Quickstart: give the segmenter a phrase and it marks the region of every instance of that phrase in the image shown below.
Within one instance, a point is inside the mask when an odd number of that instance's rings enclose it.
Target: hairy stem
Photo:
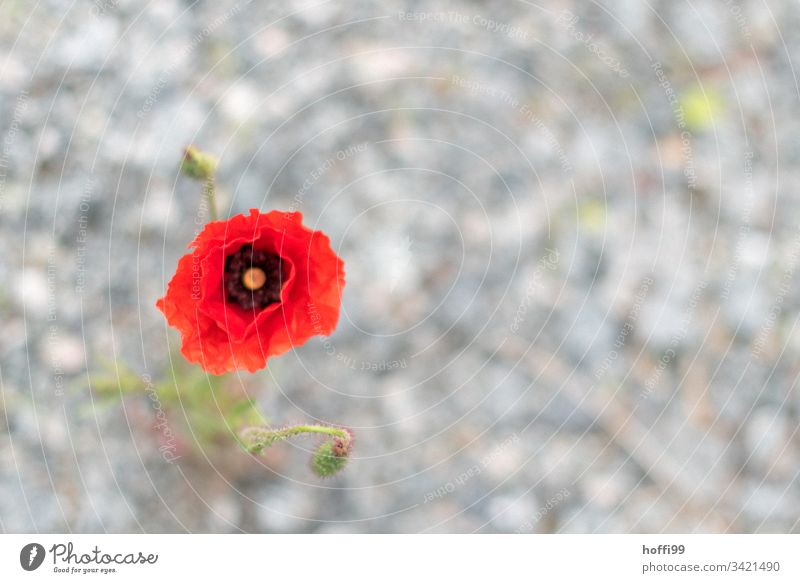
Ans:
[[[250,453],[257,453],[266,448],[271,446],[278,441],[282,441],[296,435],[305,434],[322,434],[340,438],[347,443],[350,443],[351,435],[349,431],[336,427],[321,425],[312,424],[308,425],[301,425],[289,426],[278,429],[272,429],[256,427],[249,428],[242,432],[241,438],[243,447]]]

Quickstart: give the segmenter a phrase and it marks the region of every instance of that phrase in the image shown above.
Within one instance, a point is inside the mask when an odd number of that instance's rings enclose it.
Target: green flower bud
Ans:
[[[345,467],[348,459],[351,447],[351,442],[342,438],[337,437],[321,444],[316,451],[312,459],[312,469],[319,477],[328,477],[334,475]]]
[[[184,155],[181,164],[181,169],[183,173],[192,178],[198,180],[206,180],[212,178],[216,170],[218,162],[214,156],[203,152],[194,146],[189,145],[184,151]]]

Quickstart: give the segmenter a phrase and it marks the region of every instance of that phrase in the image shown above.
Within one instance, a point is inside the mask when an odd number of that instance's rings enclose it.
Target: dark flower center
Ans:
[[[259,311],[272,304],[280,301],[280,293],[282,285],[282,264],[279,256],[262,250],[253,249],[252,245],[247,244],[226,258],[223,285],[228,301],[238,305],[243,309]]]

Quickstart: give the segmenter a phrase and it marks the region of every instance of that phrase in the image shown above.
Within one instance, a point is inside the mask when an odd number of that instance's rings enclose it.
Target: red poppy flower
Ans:
[[[337,326],[344,282],[344,264],[332,250],[327,235],[303,226],[301,213],[273,211],[264,214],[252,208],[249,215],[238,215],[227,220],[208,223],[189,246],[193,251],[182,257],[165,295],[156,305],[165,315],[169,324],[180,331],[182,338],[182,354],[191,362],[199,363],[208,373],[219,374],[243,368],[253,372],[264,367],[269,357],[279,355],[317,335],[329,335]]]

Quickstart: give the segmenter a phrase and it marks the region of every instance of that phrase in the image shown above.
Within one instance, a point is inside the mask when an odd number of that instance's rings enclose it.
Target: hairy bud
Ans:
[[[334,437],[333,439],[323,442],[317,449],[312,459],[312,469],[318,476],[323,477],[333,476],[345,467],[352,447],[352,439],[349,437],[345,438],[341,437]]]

